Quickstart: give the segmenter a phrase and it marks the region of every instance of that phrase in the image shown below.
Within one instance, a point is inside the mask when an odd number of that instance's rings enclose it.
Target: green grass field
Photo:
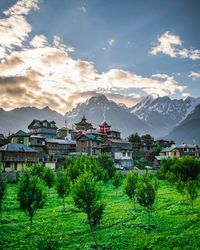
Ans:
[[[145,210],[137,204],[135,212],[133,209],[133,204],[123,192],[123,185],[118,191],[117,196],[114,188],[110,183],[102,185],[102,198],[106,204],[106,207],[103,219],[97,231],[97,236],[101,249],[117,249],[115,250],[142,249],[200,249],[200,197],[196,200],[194,208],[186,201],[181,200],[181,196],[177,192],[174,187],[163,181],[159,181],[159,187],[156,201],[152,215],[152,224],[153,230],[147,231],[147,216]],[[17,188],[17,184],[9,184],[4,206],[3,217],[0,226],[0,249],[10,250],[17,249],[25,250],[28,249],[37,249],[37,245],[41,240],[45,242],[50,239],[58,242],[58,249],[93,249],[93,242],[85,215],[79,211],[74,207],[72,198],[69,196],[66,200],[66,212],[62,211],[62,200],[58,198],[55,190],[51,190],[51,193],[47,200],[44,208],[38,211],[33,220],[33,228],[31,236],[29,233],[29,219],[24,212],[19,209],[19,205],[16,199]]]

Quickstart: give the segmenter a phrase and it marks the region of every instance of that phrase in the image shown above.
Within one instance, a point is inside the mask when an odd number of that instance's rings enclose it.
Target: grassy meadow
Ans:
[[[137,204],[134,211],[133,204],[123,192],[123,186],[120,187],[117,193],[111,183],[102,184],[102,199],[106,204],[105,212],[102,221],[97,230],[97,238],[101,249],[117,249],[115,250],[141,249],[200,249],[200,198],[196,199],[194,208],[189,204],[187,200],[183,200],[175,188],[165,181],[159,181],[159,187],[153,213],[151,222],[152,226],[152,230],[147,230],[147,215],[145,210]],[[38,210],[33,220],[33,227],[31,236],[29,232],[29,217],[19,209],[19,205],[16,198],[17,194],[17,184],[9,184],[3,207],[3,215],[0,227],[0,249],[10,250],[17,249],[25,250],[26,249],[41,249],[42,245],[49,241],[53,244],[57,243],[57,249],[93,249],[93,242],[88,224],[87,223],[86,216],[74,207],[72,198],[70,195],[66,199],[66,211],[63,211],[62,200],[58,198],[56,191],[52,189],[43,209]]]

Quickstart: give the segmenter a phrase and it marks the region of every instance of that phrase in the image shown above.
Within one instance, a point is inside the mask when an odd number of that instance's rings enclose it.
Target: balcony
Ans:
[[[39,160],[39,158],[35,157],[4,157],[3,162],[38,162]]]

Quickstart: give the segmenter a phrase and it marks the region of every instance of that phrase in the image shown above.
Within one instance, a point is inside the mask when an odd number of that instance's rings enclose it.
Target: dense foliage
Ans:
[[[113,160],[109,155],[105,154],[102,154],[97,157],[88,156],[82,155],[75,157],[68,156],[66,160],[67,162],[66,166],[67,172],[69,176],[73,183],[81,174],[82,174],[88,171],[89,171],[99,180],[107,181],[113,177],[115,173],[116,169],[114,165],[114,161]]]

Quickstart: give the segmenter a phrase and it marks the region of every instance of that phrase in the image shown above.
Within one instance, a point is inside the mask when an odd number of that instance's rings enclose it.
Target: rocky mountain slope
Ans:
[[[163,97],[159,97],[154,95],[150,95],[145,98],[140,102],[130,109],[130,112],[136,115],[143,120],[150,126],[152,130],[154,135],[158,136],[162,136],[169,133],[173,128],[183,121],[186,117],[200,102],[200,98],[196,98],[188,97],[185,100],[181,99],[179,100],[175,99],[171,99],[167,96]]]
[[[123,105],[119,105],[114,102],[109,100],[103,95],[99,95],[99,96],[91,98],[84,103],[80,104],[70,112],[66,113],[66,117],[68,124],[72,125],[73,124],[81,119],[84,114],[88,120],[88,121],[92,123],[94,127],[98,127],[101,122],[105,120],[111,125],[112,125],[112,129],[119,130],[121,131],[123,136],[125,137],[133,133],[137,132],[142,134],[144,133],[151,132],[149,126],[145,122],[141,120],[135,115],[130,113],[129,109]]]
[[[168,139],[173,139],[177,143],[183,143],[200,144],[200,105],[198,105],[195,109],[194,111],[193,111],[187,116],[185,120],[181,122],[182,123],[175,127],[170,134],[165,137]]]

